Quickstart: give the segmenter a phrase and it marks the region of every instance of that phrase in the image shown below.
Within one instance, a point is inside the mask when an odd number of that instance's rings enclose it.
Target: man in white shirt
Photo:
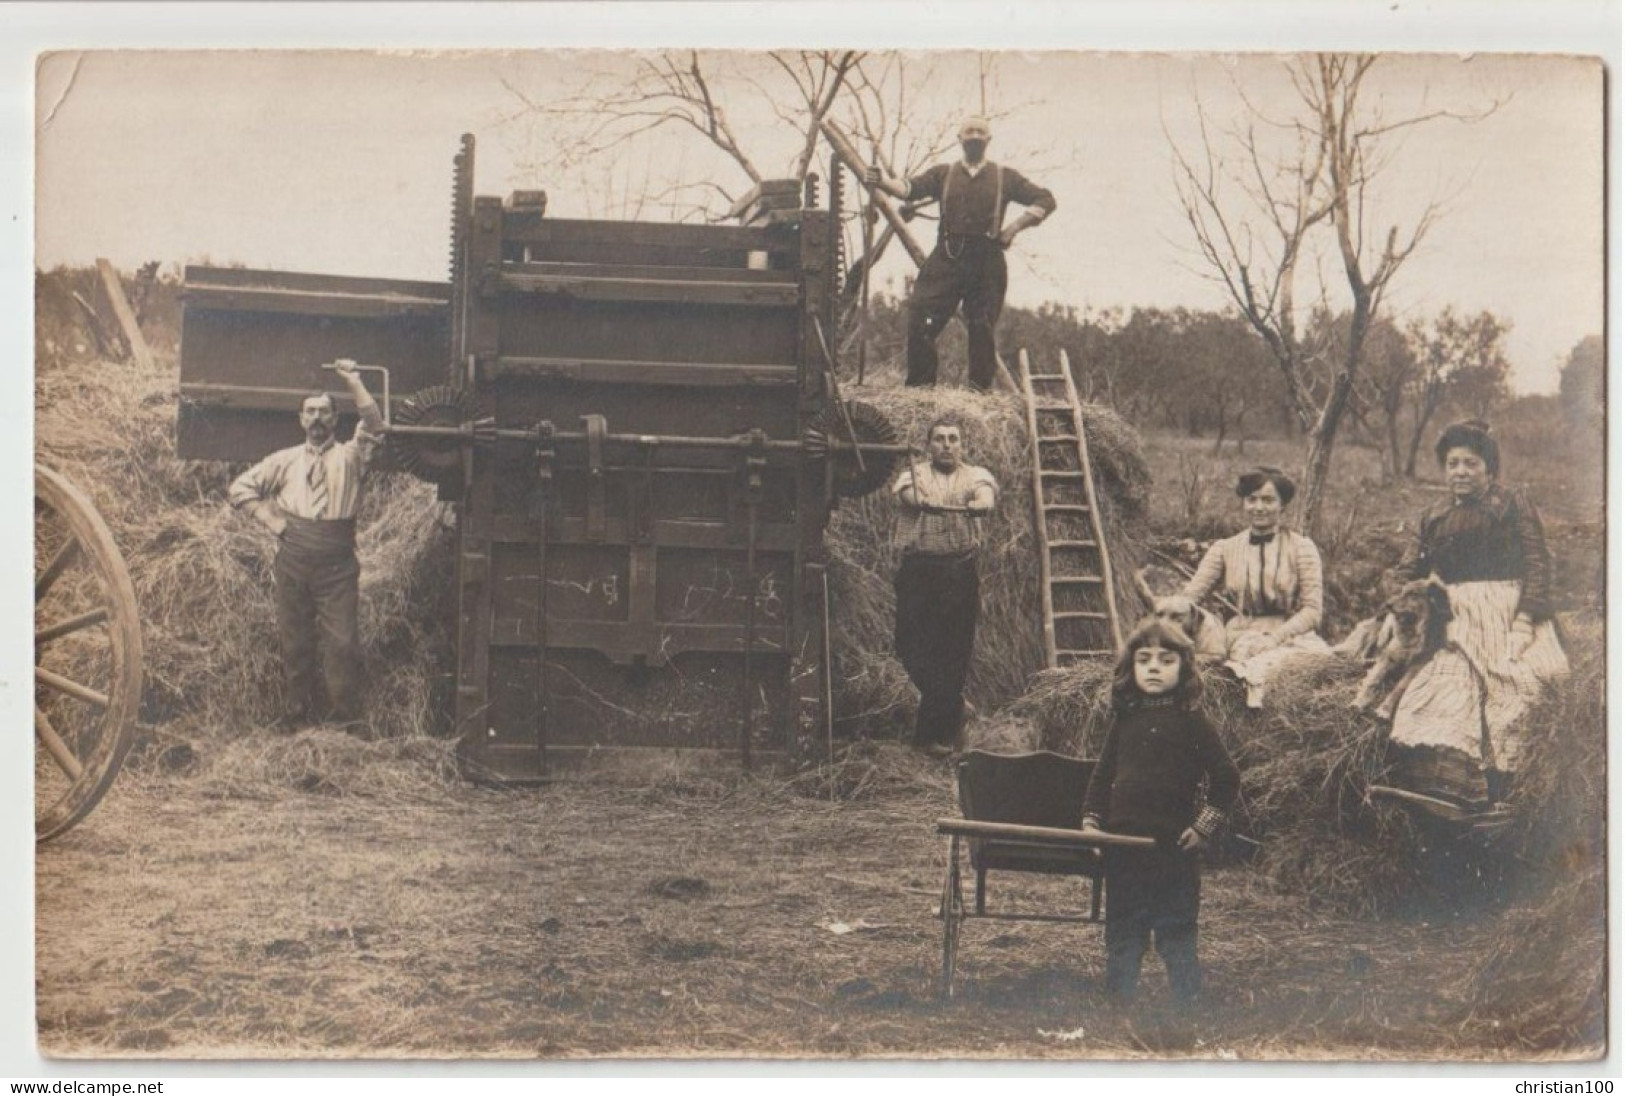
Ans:
[[[909,463],[892,486],[899,508],[895,543],[903,555],[895,581],[896,598],[895,651],[920,695],[912,744],[940,756],[951,753],[958,744],[964,717],[964,686],[969,671],[979,607],[979,581],[976,553],[981,541],[982,523],[997,503],[997,484],[989,470],[963,462],[963,434],[957,422],[938,420],[927,431],[928,460]]]
[[[1040,223],[1057,208],[1053,194],[1013,170],[986,160],[992,129],[986,118],[970,117],[959,130],[963,161],[936,165],[905,181],[887,177],[874,165],[867,171],[865,182],[907,202],[936,199],[940,209],[937,245],[922,267],[908,302],[907,357],[907,386],[934,386],[939,365],[935,341],[962,301],[968,330],[968,376],[971,387],[986,391],[992,386],[997,366],[994,329],[1001,312],[1007,286],[1007,269],[1004,253],[1019,233]],[[1027,207],[1009,226],[1004,224],[1005,210],[1011,202]]]
[[[350,390],[361,418],[352,441],[340,443],[335,438],[337,415],[332,396],[322,392],[305,397],[299,414],[306,442],[271,454],[235,480],[227,494],[232,507],[247,510],[280,540],[275,562],[276,603],[287,688],[283,726],[291,729],[330,717],[342,724],[360,719],[359,565],[355,551],[355,518],[376,444],[382,436],[384,418],[351,362],[339,362],[335,370]],[[318,678],[318,651],[322,673]]]

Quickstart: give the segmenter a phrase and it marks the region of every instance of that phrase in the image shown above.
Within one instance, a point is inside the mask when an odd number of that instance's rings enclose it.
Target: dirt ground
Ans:
[[[585,1056],[1357,1059],[1528,1058],[1575,1051],[1529,1044],[1468,1008],[1460,991],[1494,927],[1495,913],[1459,917],[1444,909],[1383,922],[1340,918],[1272,890],[1243,864],[1212,869],[1204,880],[1203,951],[1209,988],[1201,1011],[1189,1020],[1171,1013],[1159,964],[1149,960],[1143,1004],[1131,1015],[1113,1011],[1104,1000],[1099,927],[968,921],[952,1000],[939,994],[940,925],[935,916],[946,846],[931,821],[954,812],[947,766],[886,745],[808,779],[675,769],[651,760],[637,776],[583,771],[540,788],[504,792],[463,784],[420,756],[319,729],[265,747],[259,731],[227,742],[184,774],[128,773],[86,823],[38,852],[37,1002],[40,1049],[46,1056],[559,1058]],[[990,906],[1047,912],[1084,907],[1082,882],[993,876]],[[317,759],[302,776],[243,779],[272,769],[243,759],[267,748]]]

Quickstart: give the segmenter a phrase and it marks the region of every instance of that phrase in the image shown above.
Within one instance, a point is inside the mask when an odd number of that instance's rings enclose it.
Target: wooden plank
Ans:
[[[830,120],[824,119],[819,122],[821,130],[841,161],[857,178],[861,185],[867,166],[849,139]],[[901,242],[917,266],[923,266],[926,259],[926,252],[914,238],[900,215],[885,196],[877,196],[874,203]]]
[[[122,287],[121,279],[108,260],[99,257],[96,261],[102,292],[121,328],[126,346],[138,365],[149,370],[153,367],[153,359],[132,309]]]
[[[646,620],[613,621],[566,619],[550,616],[546,623],[548,650],[594,650],[610,655],[643,655],[651,666],[662,665],[677,655],[692,651],[742,654],[746,645],[746,627],[741,624],[716,624]],[[781,655],[792,649],[789,625],[782,623],[757,624],[751,650],[755,655]],[[531,621],[508,617],[501,632],[493,631],[485,648],[535,648],[535,638]]]
[[[688,387],[773,386],[796,384],[796,368],[792,365],[725,364],[595,359],[572,357],[536,357],[502,356],[481,366],[481,375],[490,378],[509,376],[544,379],[550,378],[593,383],[672,385]]]
[[[722,305],[783,308],[796,306],[800,299],[800,286],[793,282],[757,283],[727,279],[710,280],[614,277],[588,277],[566,274],[521,273],[504,271],[497,276],[495,290],[500,292],[559,296],[586,301],[620,301],[675,304],[687,306]]]
[[[941,835],[1016,841],[1067,847],[1083,847],[1103,845],[1151,849],[1157,844],[1153,838],[1119,834],[1101,830],[1086,831],[1051,827],[1030,826],[956,818],[939,818],[936,822],[937,832]]]
[[[509,211],[504,238],[515,244],[535,247],[583,245],[631,246],[693,251],[700,255],[709,252],[785,251],[798,245],[793,235],[756,228],[721,225],[695,225],[577,220],[524,216],[518,211]]]
[[[435,316],[446,312],[449,306],[444,299],[388,293],[362,293],[261,286],[222,287],[198,284],[187,286],[184,292],[187,307],[191,309],[242,312],[291,313],[302,315],[367,318],[384,318],[410,316]]]
[[[534,261],[530,262],[505,262],[501,268],[504,274],[531,275],[558,275],[589,278],[623,278],[705,282],[725,279],[730,282],[778,284],[796,286],[800,284],[793,269],[772,269],[758,270],[745,267],[725,268],[710,266],[683,267],[642,264],[616,264],[601,262]]]
[[[188,288],[199,286],[216,287],[284,289],[308,292],[390,297],[415,297],[436,300],[443,304],[450,301],[450,286],[444,282],[336,275],[262,269],[190,265],[185,268],[184,283]]]

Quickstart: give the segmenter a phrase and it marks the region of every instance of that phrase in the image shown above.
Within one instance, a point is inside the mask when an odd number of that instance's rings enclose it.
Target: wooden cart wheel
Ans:
[[[943,921],[942,966],[942,989],[944,996],[951,998],[954,994],[954,976],[961,929],[965,915],[959,866],[959,842],[957,836],[951,840],[948,864],[939,914]]]
[[[36,579],[35,758],[36,840],[42,842],[63,833],[89,814],[108,790],[132,742],[142,689],[142,656],[136,599],[126,566],[107,527],[85,495],[52,470],[36,466],[34,553]]]

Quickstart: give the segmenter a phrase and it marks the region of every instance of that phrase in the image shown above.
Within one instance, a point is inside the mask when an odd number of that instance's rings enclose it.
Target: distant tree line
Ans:
[[[1229,441],[1243,452],[1248,439],[1301,437],[1301,421],[1266,345],[1248,322],[1234,313],[1177,308],[1087,309],[1047,302],[1035,308],[1007,307],[999,328],[1000,352],[1012,365],[1023,348],[1042,370],[1052,369],[1064,350],[1083,398],[1108,406],[1137,426],[1212,439],[1215,454]],[[1563,368],[1561,397],[1512,397],[1505,343],[1511,323],[1488,311],[1468,315],[1448,306],[1433,315],[1400,325],[1383,316],[1370,323],[1361,351],[1360,379],[1350,397],[1349,441],[1378,451],[1386,478],[1413,478],[1429,469],[1431,441],[1445,423],[1462,418],[1536,420],[1561,414],[1566,426],[1586,434],[1601,428],[1603,349],[1600,337],[1590,336],[1575,347]],[[1322,366],[1302,372],[1311,398],[1319,398],[1345,357],[1350,317],[1317,311],[1299,335],[1306,359]],[[870,305],[871,361],[900,357],[904,332],[903,301],[878,293]],[[944,336],[945,363],[961,360],[963,335],[957,324]]]

